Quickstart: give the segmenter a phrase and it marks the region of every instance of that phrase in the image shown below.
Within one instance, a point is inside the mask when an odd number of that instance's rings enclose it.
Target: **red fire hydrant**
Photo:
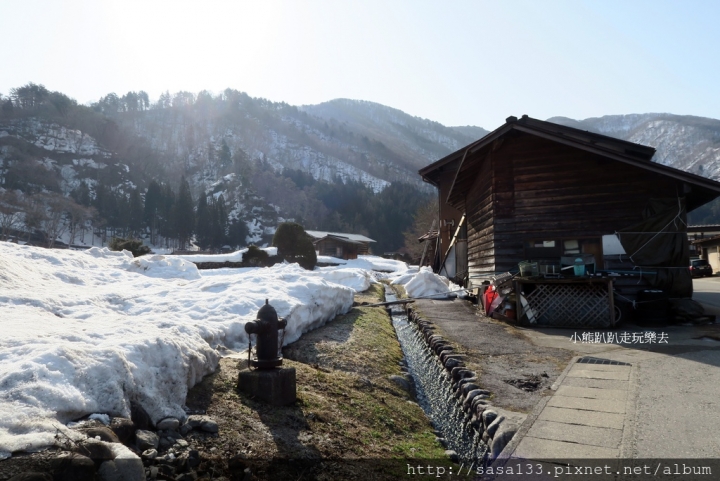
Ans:
[[[282,357],[278,356],[278,331],[282,328],[284,336],[284,330],[287,325],[286,319],[282,318],[278,318],[277,311],[270,305],[266,298],[266,304],[262,306],[258,312],[256,320],[245,323],[245,331],[249,334],[256,334],[257,338],[257,348],[256,346],[257,359],[249,359],[249,365],[258,369],[272,369],[282,365]],[[252,349],[252,344],[250,344],[250,352]]]

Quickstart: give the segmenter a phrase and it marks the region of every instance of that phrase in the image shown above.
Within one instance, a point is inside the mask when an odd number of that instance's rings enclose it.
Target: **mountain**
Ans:
[[[408,228],[416,208],[431,197],[432,189],[417,176],[417,170],[487,133],[478,127],[449,127],[371,102],[337,100],[314,106],[297,107],[250,97],[244,93],[228,89],[221,94],[179,92],[173,95],[165,93],[152,105],[144,92],[130,92],[123,96],[109,94],[90,106],[79,105],[59,92],[50,92],[42,86],[31,84],[13,90],[8,98],[0,97],[0,187],[32,195],[43,191],[84,199],[85,205],[95,207],[113,235],[141,234],[141,226],[149,222],[147,213],[127,214],[135,191],[139,194],[135,209],[141,209],[152,179],[175,190],[184,177],[194,199],[208,195],[221,202],[228,224],[242,224],[229,244],[268,243],[278,222],[294,219],[309,228],[363,233],[377,239],[377,251],[395,250],[402,246],[402,231]],[[163,213],[164,232],[170,236],[171,211]]]
[[[279,221],[294,220],[311,229],[360,233],[377,240],[375,252],[395,251],[403,245],[402,233],[410,228],[415,211],[435,194],[432,188],[420,180],[417,170],[489,133],[475,126],[450,127],[372,102],[338,99],[316,105],[295,106],[252,97],[230,88],[216,96],[205,91],[195,94],[189,92],[165,93],[153,104],[144,91],[108,95],[91,105],[81,105],[59,92],[51,92],[41,85],[27,84],[0,98],[0,239],[14,228],[30,239],[39,234],[71,242],[77,239],[57,233],[84,231],[89,224],[99,236],[139,236],[166,246],[181,245],[179,231],[211,229],[215,234],[201,233],[203,247],[239,246],[269,242]],[[548,120],[658,148],[654,161],[716,179],[720,178],[720,120],[665,114],[638,114],[577,120],[557,116]],[[200,209],[216,220],[195,223],[195,211],[201,197],[207,200]],[[705,208],[701,218],[720,217],[720,206]],[[96,209],[94,215],[76,207]]]
[[[720,180],[720,120],[700,117],[650,113],[648,114],[612,115],[581,120],[575,120],[563,117],[555,117],[548,119],[548,121],[610,136],[656,148],[657,152],[653,158],[655,162],[716,180]]]
[[[720,180],[720,120],[694,116],[684,116],[662,113],[650,113],[648,114],[614,115],[578,120],[562,117],[552,117],[549,121],[657,148],[653,161],[715,180]],[[688,221],[692,224],[720,224],[720,200],[716,200],[688,214]]]
[[[488,131],[482,128],[473,126],[461,127],[447,127],[437,122],[412,116],[396,109],[372,102],[344,99],[338,99],[316,105],[300,106],[300,110],[335,125],[341,125],[360,136],[381,142],[391,150],[401,155],[407,165],[415,172],[426,165],[486,135]]]

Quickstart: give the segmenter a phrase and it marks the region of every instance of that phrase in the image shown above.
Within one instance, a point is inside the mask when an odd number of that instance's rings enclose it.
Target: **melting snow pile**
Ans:
[[[422,267],[415,276],[404,285],[408,296],[413,298],[424,297],[446,294],[450,291],[448,284],[449,281],[445,278],[434,274],[429,267]]]
[[[312,273],[330,282],[341,284],[351,288],[356,292],[362,292],[368,289],[371,284],[377,283],[370,272],[362,269],[352,268],[319,268]]]
[[[356,259],[348,260],[344,265],[344,267],[349,267],[375,271],[390,273],[407,270],[408,266],[405,262],[373,256],[361,256]]]
[[[404,285],[414,278],[419,271],[419,269],[416,265],[403,271],[397,272],[390,276],[393,280],[392,280],[391,284],[396,285]]]
[[[329,264],[336,265],[345,264],[349,261],[340,258],[329,256],[317,255],[317,263],[320,264]]]
[[[270,268],[225,269],[198,271],[194,264],[178,256],[148,256],[135,259],[128,253],[95,248],[83,252],[35,248],[0,242],[0,451],[0,460],[14,451],[29,450],[53,444],[56,429],[64,429],[64,424],[91,413],[106,413],[113,416],[129,416],[131,400],[142,404],[155,422],[167,416],[185,418],[182,406],[189,388],[217,367],[219,345],[235,350],[245,349],[248,341],[244,328],[268,297],[280,316],[289,319],[284,344],[292,343],[304,333],[351,309],[354,291],[366,290],[373,281],[372,275],[352,261],[343,266],[307,271],[294,264],[280,264]],[[363,264],[388,268],[397,262],[365,256]]]
[[[172,256],[194,263],[212,262],[214,263],[235,262],[240,263],[243,259],[243,255],[249,250],[245,248],[234,252],[226,254],[194,254]],[[274,256],[277,255],[277,247],[261,248],[270,256]]]

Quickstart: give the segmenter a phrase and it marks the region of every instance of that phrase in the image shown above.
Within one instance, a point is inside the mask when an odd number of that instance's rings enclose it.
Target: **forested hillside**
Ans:
[[[158,246],[185,247],[195,237],[201,247],[215,248],[267,242],[279,221],[293,219],[307,228],[361,233],[376,239],[375,252],[394,251],[403,245],[403,231],[409,227],[414,211],[430,197],[431,190],[420,183],[415,170],[436,159],[419,157],[415,148],[396,140],[391,148],[372,136],[356,133],[345,122],[317,117],[286,104],[257,99],[230,89],[215,97],[207,92],[164,94],[153,104],[145,92],[130,92],[120,97],[111,93],[90,106],[81,105],[59,92],[50,91],[39,85],[29,84],[13,90],[0,99],[0,185],[3,189],[3,236],[20,231],[29,238],[52,245],[59,237],[71,242],[87,242],[93,229],[98,236],[138,236]],[[412,122],[449,132],[454,130],[400,113]],[[473,140],[464,134],[454,134],[453,148]]]
[[[487,131],[476,126],[449,127],[371,102],[339,99],[315,105],[297,107],[250,96],[230,88],[221,93],[166,92],[153,102],[144,91],[107,95],[89,105],[82,105],[60,92],[30,83],[0,95],[0,238],[18,238],[51,246],[58,242],[81,244],[105,242],[112,236],[140,238],[156,247],[186,248],[193,243],[207,250],[268,243],[279,221],[294,220],[309,229],[361,233],[378,241],[372,246],[375,253],[395,251],[403,246],[403,233],[410,230],[414,213],[434,195],[434,189],[421,182],[416,170],[485,135]],[[666,114],[639,114],[578,121],[559,117],[549,120],[657,147],[656,161],[713,178],[720,178],[720,121]],[[720,221],[720,204],[714,202],[690,215],[692,223]]]

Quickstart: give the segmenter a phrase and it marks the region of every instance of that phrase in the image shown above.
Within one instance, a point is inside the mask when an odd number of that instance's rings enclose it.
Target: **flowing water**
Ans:
[[[393,306],[392,321],[405,357],[405,361],[416,387],[418,402],[428,416],[436,430],[440,432],[447,443],[447,449],[453,450],[463,462],[478,462],[483,456],[487,448],[475,431],[465,421],[466,416],[452,390],[452,380],[434,352],[429,348],[417,326],[408,321],[406,313],[401,307]],[[386,286],[386,301],[396,301],[396,296],[390,288]]]

